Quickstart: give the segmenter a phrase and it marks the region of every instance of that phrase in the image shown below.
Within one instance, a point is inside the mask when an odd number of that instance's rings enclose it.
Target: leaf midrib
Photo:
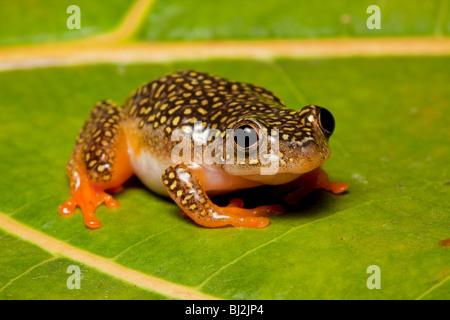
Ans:
[[[218,298],[200,292],[190,287],[181,285],[164,280],[130,269],[105,258],[74,247],[62,241],[35,230],[7,216],[3,213],[0,213],[0,225],[3,230],[8,233],[23,239],[37,246],[53,255],[55,257],[64,256],[71,259],[88,265],[114,277],[142,288],[156,292],[171,298],[185,299],[189,300],[193,299],[208,300],[214,300]],[[32,268],[27,271],[32,271]]]
[[[26,46],[9,48],[0,50],[0,71],[61,66],[69,66],[104,63],[125,63],[168,62],[184,60],[215,59],[223,58],[228,59],[249,59],[266,61],[281,57],[290,58],[325,58],[362,56],[366,57],[389,56],[441,56],[450,54],[450,37],[415,37],[417,38],[337,39],[301,40],[227,41],[197,42],[145,43],[132,42],[123,44],[111,43],[92,43],[88,41],[84,43],[67,43],[42,46]]]

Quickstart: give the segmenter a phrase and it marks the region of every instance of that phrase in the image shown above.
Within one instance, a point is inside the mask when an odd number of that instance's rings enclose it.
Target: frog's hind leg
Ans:
[[[220,207],[214,204],[207,195],[202,183],[194,170],[183,164],[174,165],[166,169],[162,176],[163,183],[172,199],[176,202],[183,212],[198,224],[207,227],[220,227],[230,225],[237,227],[253,227],[260,228],[269,225],[269,219],[262,216],[280,214],[284,212],[284,207],[278,205],[268,206],[263,206],[252,209],[244,209],[242,200],[238,199],[234,199],[225,207]]]
[[[349,184],[340,182],[330,181],[330,180],[326,172],[320,167],[312,171],[304,174],[297,179],[287,184],[282,185],[275,189],[274,194],[278,195],[286,193],[284,197],[285,201],[290,205],[295,205],[299,203],[302,198],[316,189],[324,189],[333,192],[334,194],[338,194],[342,193],[347,190]],[[289,193],[290,189],[291,190],[295,188],[295,190]]]
[[[58,208],[61,216],[67,216],[73,214],[77,205],[82,209],[86,226],[90,228],[97,228],[101,226],[101,222],[95,216],[95,209],[103,202],[110,208],[116,208],[120,207],[119,203],[104,190],[120,190],[122,184],[131,177],[132,171],[127,150],[126,138],[121,127],[122,109],[110,101],[102,101],[95,105],[87,121],[79,134],[74,148],[66,168],[70,181],[71,194],[68,200]]]

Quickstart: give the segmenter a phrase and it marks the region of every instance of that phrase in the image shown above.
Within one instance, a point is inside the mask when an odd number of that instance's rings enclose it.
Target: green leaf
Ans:
[[[120,22],[122,18],[123,12],[127,10],[130,5],[128,1],[113,0],[111,1],[100,1],[78,0],[76,2],[67,0],[49,0],[37,2],[34,0],[21,0],[17,1],[3,1],[0,13],[0,45],[10,45],[38,43],[70,40],[83,38],[110,30]],[[80,9],[80,15],[81,29],[67,29],[67,20],[73,13],[67,13],[67,8],[75,3]]]
[[[378,299],[449,298],[449,248],[441,245],[441,240],[449,238],[450,210],[449,133],[450,109],[449,57],[363,58],[257,61],[222,60],[172,63],[166,65],[146,64],[83,66],[3,72],[0,77],[0,147],[0,217],[6,217],[57,241],[101,261],[120,266],[211,297],[241,299]],[[337,126],[331,140],[332,156],[324,167],[332,179],[350,183],[349,193],[339,196],[320,191],[314,193],[284,215],[271,218],[270,226],[263,229],[228,228],[212,229],[203,228],[180,216],[175,204],[154,194],[133,178],[116,198],[122,205],[122,209],[110,210],[103,206],[96,211],[104,226],[96,231],[84,227],[80,211],[68,218],[60,218],[57,207],[70,195],[65,166],[78,132],[95,102],[108,97],[120,103],[138,86],[158,76],[182,68],[192,68],[217,74],[232,79],[251,82],[271,89],[295,110],[311,102],[326,107],[335,115]],[[72,260],[50,248],[16,239],[13,231],[7,223],[0,239],[2,247],[0,289],[0,298],[59,298],[63,299],[152,298],[177,298],[169,294],[144,290],[138,282],[134,288],[123,275],[112,276],[102,265],[82,265],[81,290],[67,290],[67,266],[82,263]],[[367,267],[378,265],[381,271],[381,289],[367,289],[366,282],[369,276]],[[246,202],[262,204],[259,189],[247,193]]]
[[[450,24],[446,23],[450,14],[450,7],[447,0],[439,1],[421,1],[415,0],[406,2],[399,0],[362,0],[305,1],[283,0],[262,2],[255,0],[246,1],[234,0],[211,1],[193,0],[188,1],[178,0],[166,0],[157,2],[145,21],[138,38],[150,41],[241,39],[284,39],[307,38],[401,36],[420,35],[448,35],[450,31]],[[381,14],[381,29],[368,29],[366,25],[367,20],[371,14],[367,14],[367,8],[372,5],[379,6]]]
[[[0,245],[3,249],[0,255],[0,260],[2,267],[2,272],[0,280],[0,299],[59,299],[162,299],[160,295],[150,292],[122,282],[97,270],[68,259],[53,256],[39,248],[24,241],[0,232]],[[80,266],[80,287],[69,289],[67,282],[72,273],[67,271],[70,266]]]
[[[449,145],[450,57],[352,57],[332,59],[216,60],[172,62],[165,64],[92,65],[0,72],[0,229],[0,299],[157,299],[200,298],[251,299],[450,299],[449,253],[450,199]],[[331,138],[332,157],[324,166],[332,179],[350,183],[349,192],[338,196],[317,190],[283,215],[271,218],[270,226],[260,230],[235,228],[206,229],[179,215],[176,204],[149,191],[135,177],[126,183],[125,190],[116,196],[123,208],[114,211],[102,206],[96,211],[104,226],[96,231],[84,227],[81,211],[68,218],[59,217],[58,206],[70,195],[65,166],[78,133],[95,102],[110,98],[120,103],[137,87],[161,75],[183,68],[197,69],[236,80],[254,83],[272,90],[294,110],[312,102],[331,110],[337,121],[336,131]],[[450,1],[363,1],[343,0],[324,2],[287,1],[228,1],[213,2],[193,0],[140,1],[76,2],[81,10],[82,30],[68,30],[66,26],[68,1],[47,1],[37,6],[33,0],[3,3],[0,13],[0,46],[60,42],[55,48],[73,50],[83,55],[86,48],[119,43],[134,35],[137,41],[228,40],[424,36],[449,35]],[[247,206],[261,205],[267,198],[267,187],[240,192]],[[371,30],[366,27],[367,7],[374,4],[381,8],[381,30]],[[22,69],[41,47],[36,46],[14,48],[9,54],[22,56]],[[68,289],[68,266],[79,266],[81,271],[81,289]],[[368,266],[380,267],[381,289],[368,289]],[[69,40],[85,38],[85,48]],[[215,199],[223,203],[231,196]]]

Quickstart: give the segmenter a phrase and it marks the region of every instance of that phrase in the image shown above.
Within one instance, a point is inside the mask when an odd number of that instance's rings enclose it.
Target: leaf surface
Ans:
[[[367,58],[259,61],[220,60],[197,62],[179,62],[165,65],[147,64],[83,66],[3,72],[0,77],[1,147],[0,210],[2,214],[46,235],[130,269],[219,298],[246,299],[379,299],[448,298],[450,254],[440,241],[449,237],[450,187],[448,131],[450,90],[448,79],[450,61],[449,57],[388,58]],[[318,190],[284,215],[271,218],[270,226],[260,230],[233,228],[205,229],[180,216],[175,204],[152,193],[141,185],[137,179],[132,179],[117,197],[122,209],[110,210],[103,206],[98,209],[98,217],[105,223],[99,230],[89,230],[84,227],[80,212],[69,218],[60,218],[57,208],[69,194],[65,165],[74,143],[75,137],[96,101],[108,98],[121,102],[138,86],[158,76],[183,67],[207,71],[232,79],[252,82],[275,91],[293,110],[311,102],[326,107],[334,113],[338,125],[331,139],[332,156],[325,167],[332,179],[351,183],[349,193],[337,196]],[[161,298],[159,294],[136,288],[97,269],[82,266],[85,278],[81,283],[89,288],[98,282],[104,284],[95,291],[66,289],[67,266],[78,262],[55,255],[6,234],[2,234],[2,262],[6,267],[1,279],[0,297],[5,299],[17,297],[40,298],[42,293],[37,287],[42,286],[56,289],[49,297],[64,298]],[[366,268],[377,264],[381,270],[381,290],[368,290]],[[247,200],[251,203],[261,202],[258,191],[253,191]]]
[[[297,1],[291,0],[264,1],[264,4],[256,0],[245,1],[233,0],[208,1],[196,0],[185,1],[180,0],[157,1],[145,22],[137,38],[150,41],[173,41],[239,39],[284,39],[307,38],[352,37],[406,36],[417,35],[448,35],[450,31],[450,25],[447,20],[450,15],[450,8],[448,1],[421,1],[415,0],[406,2],[399,0],[392,0],[388,1],[376,0]],[[380,8],[381,16],[381,29],[369,29],[366,24],[373,11],[367,12],[370,5],[376,5]]]

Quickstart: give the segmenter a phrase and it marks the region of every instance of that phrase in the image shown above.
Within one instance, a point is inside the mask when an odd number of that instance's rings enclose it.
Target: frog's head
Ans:
[[[236,121],[233,125],[233,139],[227,139],[227,150],[234,149],[235,153],[235,162],[224,165],[224,170],[231,175],[238,175],[249,180],[266,184],[283,184],[295,179],[302,174],[314,170],[323,164],[328,158],[330,154],[328,140],[334,130],[335,124],[333,116],[327,109],[313,105],[303,107],[300,111],[294,111],[287,109],[279,109],[277,113],[269,113],[246,115]],[[241,160],[244,153],[246,162]]]

